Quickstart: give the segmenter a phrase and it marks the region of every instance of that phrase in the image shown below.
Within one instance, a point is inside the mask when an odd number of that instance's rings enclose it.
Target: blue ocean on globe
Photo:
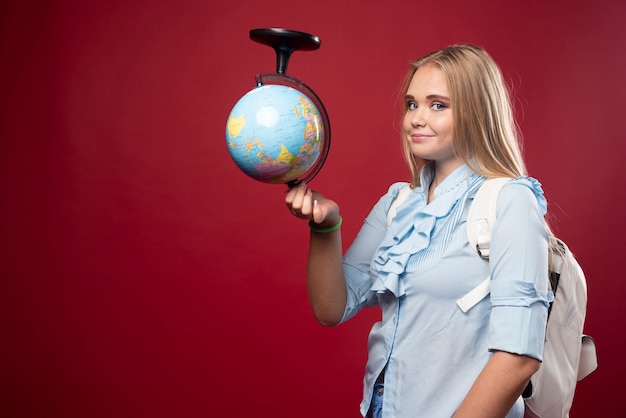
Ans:
[[[324,127],[319,111],[310,98],[300,91],[291,87],[277,84],[270,84],[256,87],[241,98],[233,108],[228,117],[226,128],[226,142],[231,156],[238,167],[247,175],[259,181],[276,184],[282,184],[294,181],[309,171],[319,158],[324,139]]]

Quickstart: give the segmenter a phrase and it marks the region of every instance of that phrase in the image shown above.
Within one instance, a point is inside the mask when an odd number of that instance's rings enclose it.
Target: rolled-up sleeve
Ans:
[[[492,235],[490,258],[491,280],[490,284],[492,309],[490,319],[489,346],[490,350],[499,350],[527,356],[542,360],[548,308],[551,295],[548,291],[548,254],[549,240],[544,220],[545,203],[540,186],[534,179],[514,179],[501,190],[497,205],[497,216]]]

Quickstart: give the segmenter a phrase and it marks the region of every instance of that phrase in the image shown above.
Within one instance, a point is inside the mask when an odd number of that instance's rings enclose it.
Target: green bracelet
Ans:
[[[319,233],[327,233],[332,232],[337,230],[341,227],[343,219],[340,215],[337,222],[335,225],[325,228],[320,228],[316,227],[312,220],[309,222],[309,226],[312,231]]]

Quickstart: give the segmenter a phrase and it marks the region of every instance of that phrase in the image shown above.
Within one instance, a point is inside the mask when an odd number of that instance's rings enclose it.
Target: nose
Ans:
[[[426,122],[426,117],[425,112],[422,107],[418,107],[418,108],[412,111],[410,116],[410,120],[412,127],[420,127],[425,126]]]

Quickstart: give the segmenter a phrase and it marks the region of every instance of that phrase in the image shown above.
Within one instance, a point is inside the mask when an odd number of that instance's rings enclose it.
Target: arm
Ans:
[[[454,418],[474,417],[487,418],[505,417],[525,388],[530,378],[538,369],[540,364],[538,360],[527,356],[513,354],[502,351],[496,351],[474,383],[461,405],[455,414]]]
[[[540,189],[527,180],[513,180],[511,185],[506,185],[500,194],[497,207],[497,219],[492,232],[490,263],[492,280],[490,285],[492,309],[489,322],[490,332],[489,346],[493,354],[476,380],[456,413],[454,417],[504,417],[511,409],[532,376],[539,368],[543,350],[547,314],[548,238],[543,218],[545,201],[540,193]]]
[[[319,322],[325,326],[333,326],[339,323],[343,316],[346,307],[347,293],[343,270],[341,231],[338,230],[326,233],[311,231],[307,273],[307,285],[309,297],[314,314]],[[288,207],[295,216],[313,221],[320,228],[326,228],[337,224],[339,220],[339,208],[336,203],[307,188],[306,184],[302,183],[289,191],[285,200]]]

